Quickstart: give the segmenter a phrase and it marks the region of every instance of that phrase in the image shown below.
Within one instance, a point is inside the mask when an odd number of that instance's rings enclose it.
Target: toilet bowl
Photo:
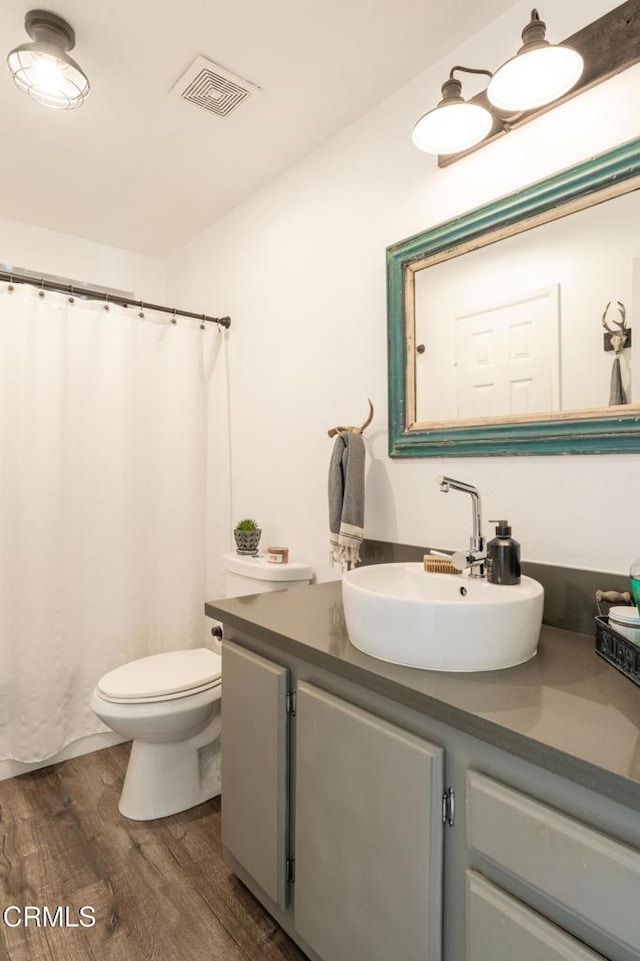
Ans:
[[[110,671],[99,680],[91,698],[91,708],[98,717],[115,732],[133,740],[132,748],[119,804],[120,813],[133,820],[148,820],[174,814],[204,802],[220,793],[220,739],[221,659],[216,653],[204,648],[158,654],[136,660]]]

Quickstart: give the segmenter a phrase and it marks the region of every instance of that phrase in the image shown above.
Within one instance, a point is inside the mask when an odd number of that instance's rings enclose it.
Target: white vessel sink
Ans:
[[[542,620],[544,590],[537,581],[523,576],[520,585],[508,586],[495,585],[466,575],[426,573],[421,563],[397,563],[361,567],[345,573],[342,582],[343,607],[350,641],[361,651],[389,662],[431,670],[472,672],[507,668],[527,661],[536,654]]]

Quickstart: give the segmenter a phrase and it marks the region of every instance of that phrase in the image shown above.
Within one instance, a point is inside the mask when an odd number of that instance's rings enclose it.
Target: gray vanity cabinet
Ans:
[[[294,676],[294,672],[225,639],[223,644],[222,757],[222,838],[227,860],[311,957],[320,961],[391,961],[442,961],[443,751],[438,746]],[[295,710],[290,693],[295,682]]]
[[[640,961],[640,820],[636,811],[476,737],[334,673],[293,651],[274,650],[258,636],[239,634],[223,643],[222,830],[226,861],[313,961]]]
[[[303,939],[326,961],[352,961],[356,958],[379,961],[401,958],[405,961],[437,961],[441,956],[443,751],[429,742],[313,686],[300,681],[297,688],[296,735],[296,776],[294,924]]]
[[[289,670],[238,646],[225,642],[223,650],[224,696],[222,704],[224,793],[222,803],[222,843],[266,893],[275,904],[284,909],[287,901],[288,807],[289,752],[286,708],[289,680]]]

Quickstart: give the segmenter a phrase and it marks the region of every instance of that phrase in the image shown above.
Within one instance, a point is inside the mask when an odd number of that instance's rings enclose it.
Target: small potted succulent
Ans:
[[[234,536],[238,554],[254,556],[258,554],[258,547],[262,531],[255,520],[250,518],[245,518],[238,522],[234,530]]]

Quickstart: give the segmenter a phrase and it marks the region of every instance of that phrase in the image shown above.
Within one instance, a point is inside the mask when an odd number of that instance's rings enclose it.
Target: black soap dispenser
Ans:
[[[520,544],[511,537],[511,528],[507,520],[493,520],[489,522],[496,524],[496,537],[487,543],[487,580],[491,583],[501,585],[514,585],[519,584],[521,579]]]

